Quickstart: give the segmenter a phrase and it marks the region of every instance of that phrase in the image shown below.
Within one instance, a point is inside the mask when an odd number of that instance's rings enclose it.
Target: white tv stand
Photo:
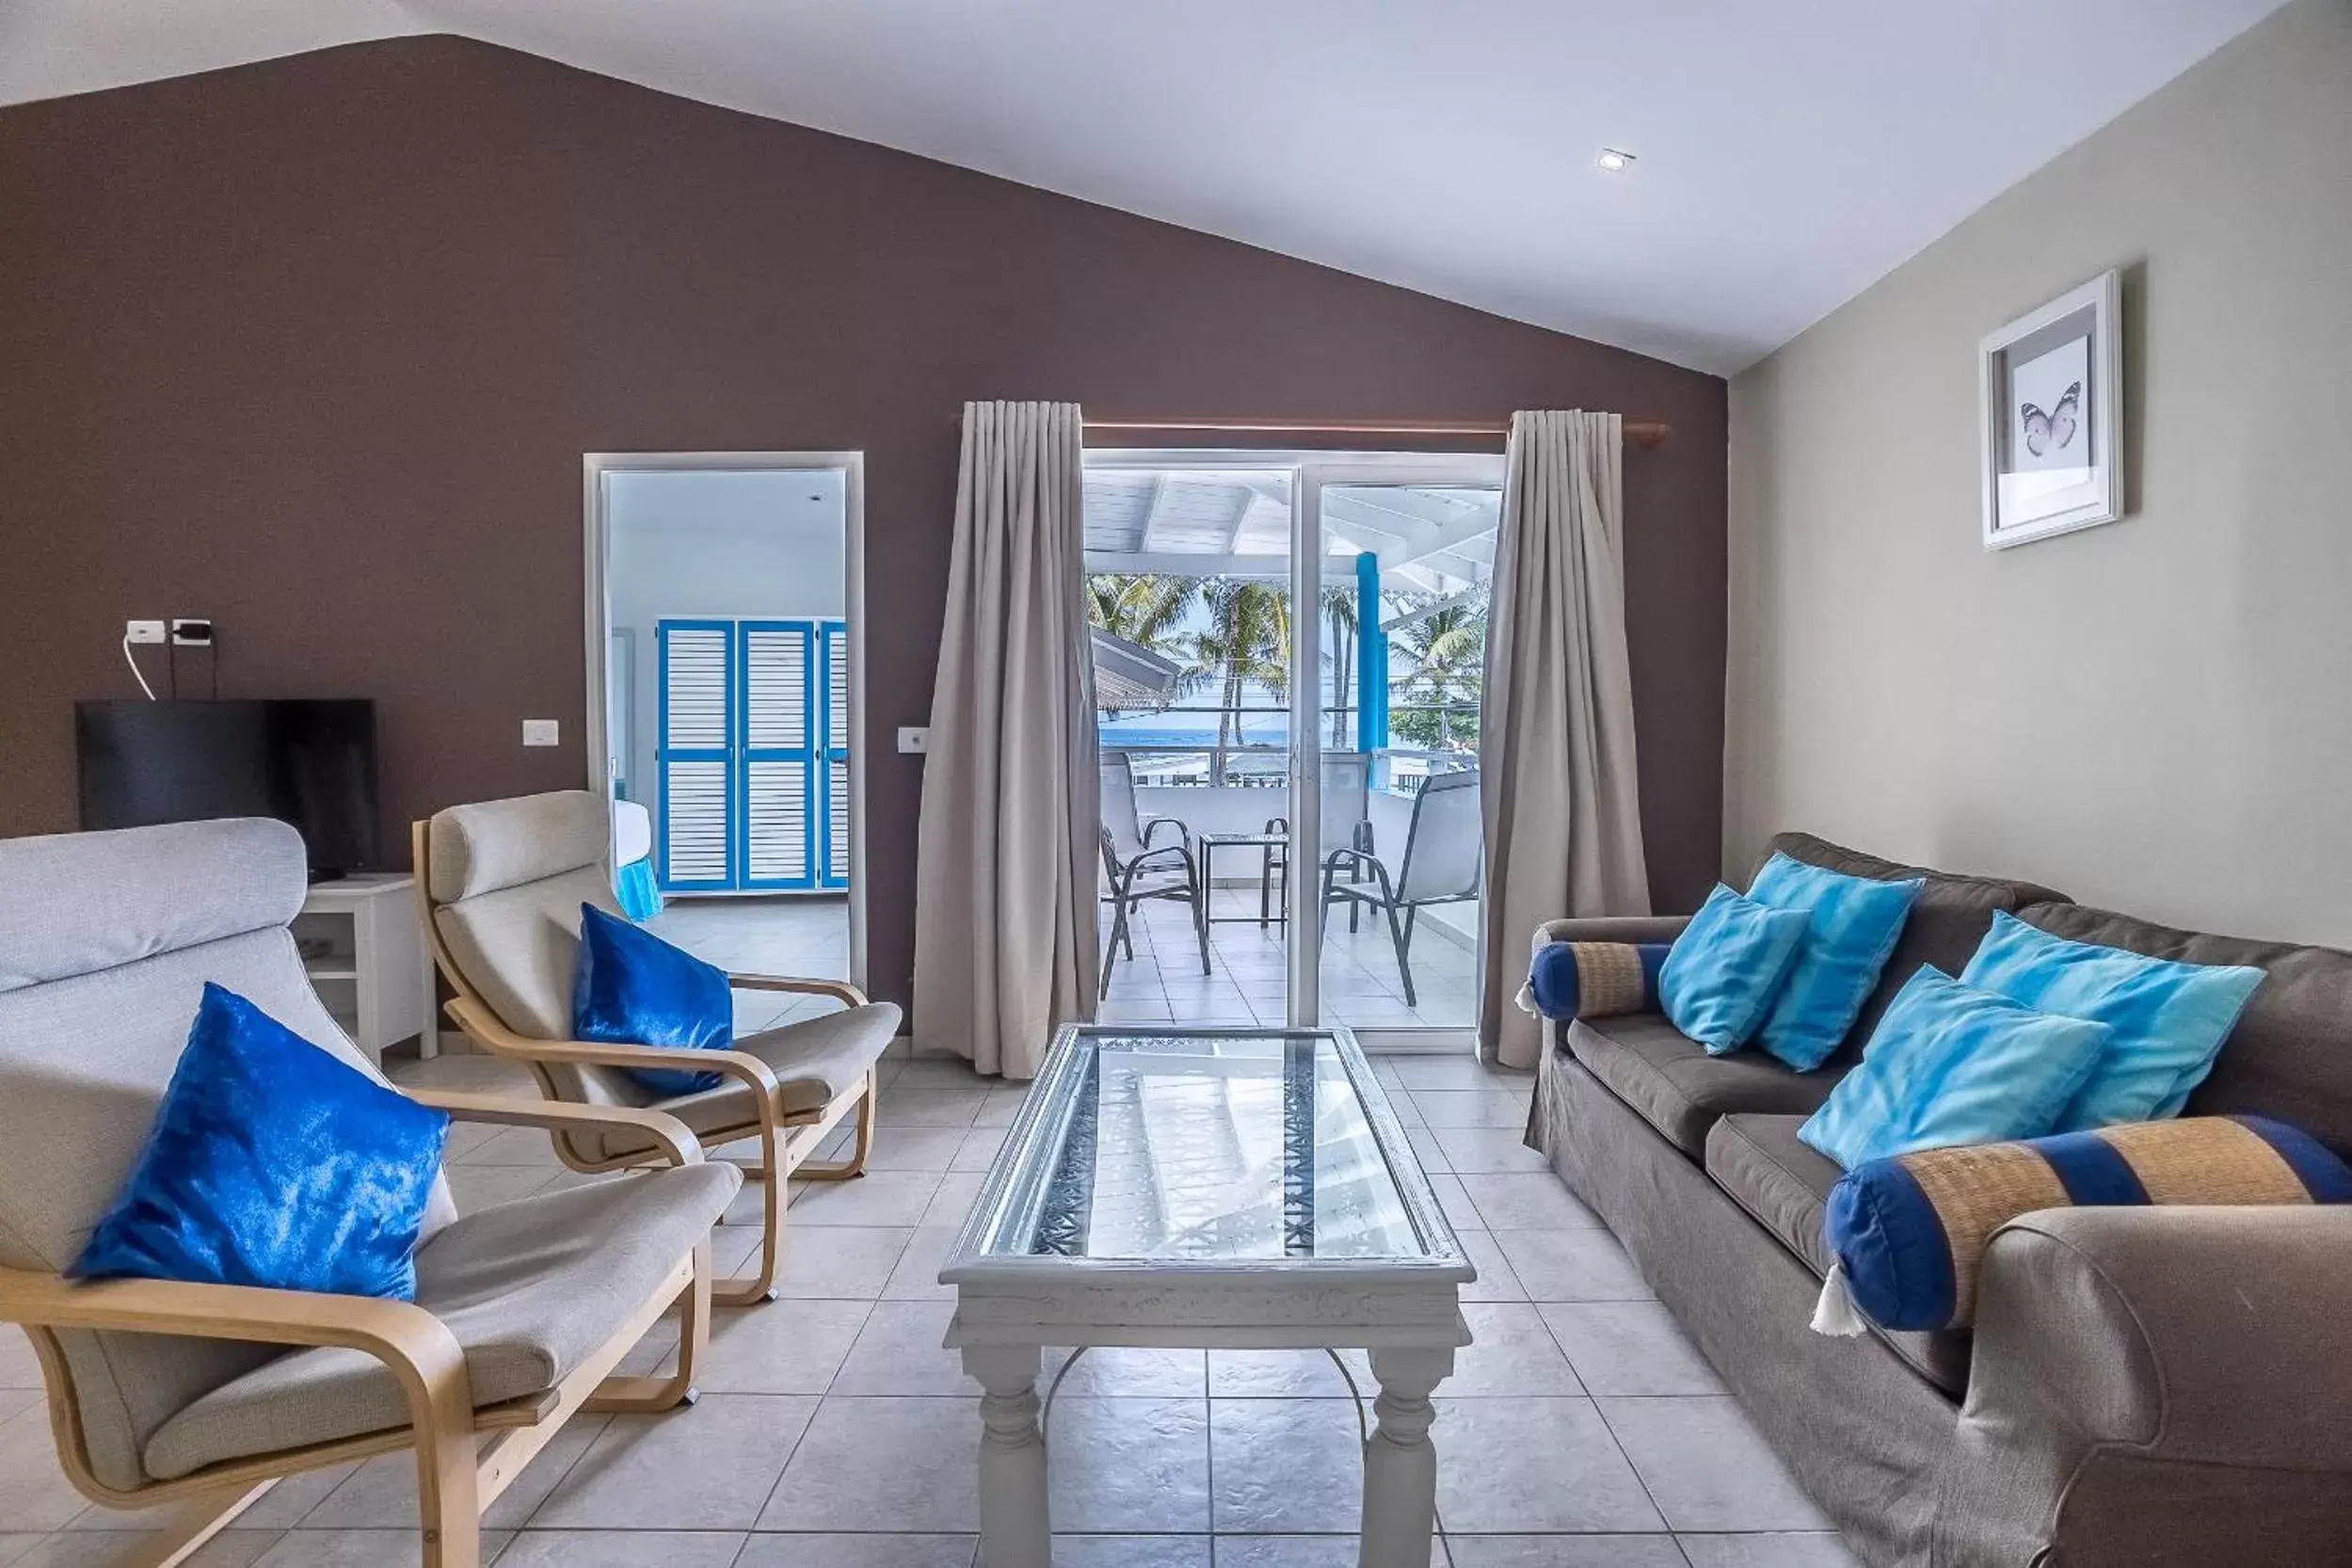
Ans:
[[[293,927],[313,986],[328,1010],[370,1059],[380,1063],[385,1048],[416,1036],[423,1058],[438,1054],[433,977],[419,926],[413,877],[407,873],[356,873],[312,887]],[[322,943],[324,952],[308,952]]]

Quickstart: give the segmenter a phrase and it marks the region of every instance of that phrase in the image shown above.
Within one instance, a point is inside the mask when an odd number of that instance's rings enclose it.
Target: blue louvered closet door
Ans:
[[[657,869],[662,888],[671,891],[728,890],[738,886],[736,796],[735,625],[722,620],[662,620],[657,625],[659,709],[656,762],[659,791]]]
[[[818,633],[823,675],[822,700],[823,825],[820,841],[824,847],[816,885],[827,888],[846,888],[849,885],[849,679],[845,623],[841,621],[819,622]]]
[[[779,890],[848,887],[847,684],[845,627],[839,620],[674,620],[658,622],[661,671],[659,869],[665,891]]]

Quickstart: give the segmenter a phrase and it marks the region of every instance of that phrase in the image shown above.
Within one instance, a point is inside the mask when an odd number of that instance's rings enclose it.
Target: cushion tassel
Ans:
[[[1514,1002],[1519,1010],[1532,1016],[1539,1016],[1539,1010],[1535,1003],[1531,981],[1522,984],[1514,998]]]
[[[1834,1262],[1826,1278],[1809,1326],[1815,1333],[1830,1336],[1851,1337],[1866,1333],[1867,1324],[1852,1302],[1841,1264]]]

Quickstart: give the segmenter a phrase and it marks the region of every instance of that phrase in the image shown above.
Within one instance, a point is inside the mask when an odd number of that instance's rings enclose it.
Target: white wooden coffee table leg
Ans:
[[[1362,1568],[1428,1568],[1434,1524],[1437,1455],[1428,1432],[1434,1414],[1431,1397],[1434,1387],[1452,1370],[1453,1352],[1448,1349],[1373,1350],[1371,1367],[1381,1387],[1374,1407],[1377,1423],[1366,1448],[1359,1562]]]
[[[1048,1568],[1051,1560],[1046,1445],[1038,1421],[1039,1402],[1035,1386],[1041,1356],[1037,1347],[967,1346],[962,1351],[965,1371],[984,1386],[981,1409],[983,1427],[978,1470],[981,1543],[978,1568]]]

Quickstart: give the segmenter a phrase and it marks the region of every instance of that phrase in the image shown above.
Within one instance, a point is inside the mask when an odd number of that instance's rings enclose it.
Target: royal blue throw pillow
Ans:
[[[2044,1012],[2102,1022],[2113,1032],[2107,1048],[2056,1126],[2059,1132],[2176,1117],[2206,1075],[2264,973],[2258,967],[2189,965],[2055,936],[2002,911],[1961,974],[1962,981]]]
[[[1831,872],[1776,853],[1755,878],[1747,897],[1773,907],[1806,911],[1810,924],[1788,979],[1755,1039],[1758,1046],[1800,1072],[1815,1070],[1835,1052],[1876,984],[1925,880],[1888,881]]]
[[[130,1177],[94,1229],[69,1275],[79,1278],[136,1277],[414,1300],[414,1256],[451,1118],[406,1097],[295,1033],[240,996],[208,982],[185,1047]]]
[[[1679,1031],[1715,1054],[1725,1054],[1747,1043],[1762,1024],[1794,964],[1809,921],[1803,911],[1776,909],[1751,901],[1720,883],[1671,948],[1660,971],[1658,985],[1661,1009]]]
[[[2104,1024],[2036,1011],[2008,998],[1963,984],[1930,966],[1919,968],[1882,1014],[1860,1064],[1837,1083],[1821,1108],[1799,1128],[1799,1139],[1848,1169],[1921,1149],[2038,1138],[2053,1132],[2060,1113],[2088,1075],[2111,1034]]]
[[[732,1000],[727,972],[594,905],[584,904],[572,1003],[574,1038],[590,1042],[725,1050],[732,1046]],[[724,1075],[713,1071],[632,1069],[631,1077],[665,1098],[705,1091],[725,1082]]]

